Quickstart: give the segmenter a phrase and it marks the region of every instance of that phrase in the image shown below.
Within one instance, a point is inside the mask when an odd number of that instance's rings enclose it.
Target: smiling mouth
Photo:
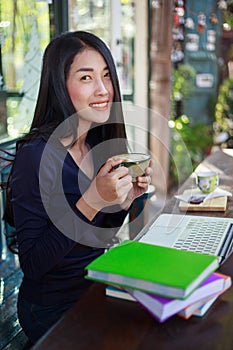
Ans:
[[[104,102],[100,103],[92,103],[91,102],[90,107],[99,108],[104,108],[108,106],[108,102]]]

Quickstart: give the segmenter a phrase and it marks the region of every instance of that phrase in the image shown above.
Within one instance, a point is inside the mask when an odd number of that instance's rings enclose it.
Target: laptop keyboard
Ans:
[[[190,220],[181,234],[173,245],[174,248],[191,251],[204,253],[213,255],[217,255],[219,248],[224,240],[224,233],[229,225],[229,222],[220,222],[212,221],[208,220],[208,221],[203,218],[197,221],[196,219],[190,219]]]

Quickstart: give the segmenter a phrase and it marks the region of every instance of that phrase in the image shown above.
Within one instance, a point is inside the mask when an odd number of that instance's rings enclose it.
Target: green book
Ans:
[[[89,264],[86,268],[87,272],[86,278],[108,284],[111,284],[125,288],[131,288],[173,298],[185,298],[194,290],[215,270],[219,267],[218,261],[218,257],[204,254],[164,247],[136,241],[126,241],[112,248]]]

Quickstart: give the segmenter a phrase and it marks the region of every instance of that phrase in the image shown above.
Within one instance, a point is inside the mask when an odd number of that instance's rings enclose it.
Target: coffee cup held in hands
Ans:
[[[116,160],[120,159],[123,161],[120,164],[115,166],[114,169],[119,168],[117,167],[123,166],[127,167],[129,169],[129,173],[132,177],[133,178],[133,182],[135,182],[137,177],[139,176],[143,176],[145,173],[146,168],[149,166],[150,159],[150,155],[141,153],[131,153],[127,154],[120,154],[113,157]]]
[[[208,171],[203,171],[205,172],[200,172],[196,173],[196,183],[199,189],[204,193],[210,193],[212,192],[218,187],[219,183],[219,177],[217,173],[216,172]]]

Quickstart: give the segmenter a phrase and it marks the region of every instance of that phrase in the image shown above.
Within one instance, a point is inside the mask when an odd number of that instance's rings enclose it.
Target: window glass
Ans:
[[[110,40],[110,30],[109,32],[110,24],[110,0],[88,0],[90,1],[82,0],[69,0],[69,30],[82,30],[89,31],[93,33],[102,38],[105,42],[109,44]]]
[[[23,0],[0,0],[0,35],[1,51],[0,72],[1,76],[0,103],[0,137],[2,138],[7,135],[11,137],[17,137],[29,129],[33,115],[38,92],[41,64],[43,52],[50,39],[49,6],[47,1]]]
[[[87,1],[83,0],[69,0],[69,30],[83,30],[92,32],[102,38],[111,48],[112,53],[116,60],[116,64],[121,85],[122,92],[125,99],[133,101],[133,85],[134,83],[133,78],[134,46],[135,22],[134,1],[130,0],[120,0],[120,13],[117,12],[119,8],[117,5],[118,0],[111,1],[109,0],[91,0]],[[114,20],[119,27],[116,32],[122,33],[116,37],[116,33],[111,33],[112,23]],[[113,43],[113,47],[111,47],[111,43]],[[120,55],[119,54],[119,49],[121,50]]]
[[[122,88],[125,99],[133,101],[134,83],[134,78],[133,80],[134,72],[134,48],[135,26],[135,10],[134,1],[128,0],[121,0],[121,13],[122,19],[121,23],[122,41],[122,60],[123,66],[121,81],[122,79]]]

